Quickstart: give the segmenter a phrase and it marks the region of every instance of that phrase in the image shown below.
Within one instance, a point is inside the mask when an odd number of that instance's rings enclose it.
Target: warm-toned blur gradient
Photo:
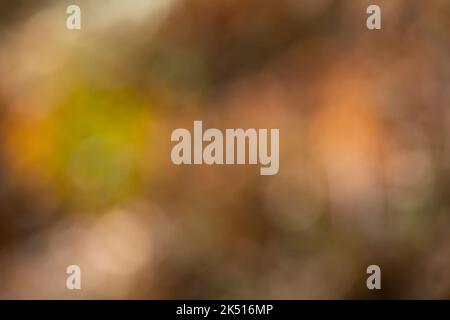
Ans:
[[[313,299],[318,298],[450,298],[450,0],[371,0],[148,0],[6,1],[0,1],[0,298],[114,299],[197,298]],[[259,166],[173,166],[170,157],[172,130],[182,127],[192,129],[193,120],[202,120],[205,128],[280,128],[280,170],[276,176],[259,176]],[[82,290],[66,290],[66,266],[77,263],[82,269]],[[382,10],[382,31],[366,30],[367,5],[378,4]],[[366,268],[375,263],[382,269],[382,290],[369,291],[366,287]],[[72,3],[81,6],[82,30],[66,30],[66,7]]]

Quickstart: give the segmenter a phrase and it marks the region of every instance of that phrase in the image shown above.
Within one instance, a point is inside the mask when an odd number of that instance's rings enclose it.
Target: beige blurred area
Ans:
[[[375,1],[333,0],[131,0],[76,0],[81,9],[82,30],[66,29],[67,8],[73,1],[0,1],[0,299],[373,299],[384,298],[449,299],[450,295],[450,17],[450,1],[379,0]],[[280,128],[280,170],[276,176],[260,176],[258,166],[174,166],[170,159],[170,133],[177,128],[192,128],[194,119],[211,128]],[[374,263],[382,268],[382,291],[366,289],[366,268]],[[378,4],[382,11],[382,30],[366,29],[367,5]],[[70,264],[81,267],[81,290],[66,289],[66,269]]]

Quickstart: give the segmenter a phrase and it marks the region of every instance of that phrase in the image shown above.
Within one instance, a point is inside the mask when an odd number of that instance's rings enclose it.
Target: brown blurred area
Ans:
[[[65,28],[67,1],[29,1],[0,1],[0,299],[60,299],[240,299],[450,298],[450,142],[450,2],[443,0],[417,1],[409,0],[370,1],[338,0],[154,0],[78,0],[82,15],[82,30],[70,31]],[[170,160],[170,133],[177,128],[192,128],[193,120],[201,120],[207,128],[280,128],[280,172],[274,176],[260,176],[256,166],[174,166]],[[382,31],[366,30],[367,5],[378,4],[382,10]],[[382,269],[382,290],[369,291],[366,287],[366,268],[373,263]],[[66,290],[66,266],[78,264],[82,271],[82,290]]]

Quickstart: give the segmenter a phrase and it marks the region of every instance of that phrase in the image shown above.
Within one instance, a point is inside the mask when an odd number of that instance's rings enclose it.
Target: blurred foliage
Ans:
[[[138,0],[78,1],[82,9],[82,30],[69,32],[65,27],[67,2],[49,1],[2,1],[0,10],[0,298],[358,298],[450,298],[450,239],[447,230],[450,225],[450,110],[450,3],[445,1],[377,0],[382,9],[382,31],[368,31],[365,26],[366,8],[373,1],[333,0],[224,0]],[[190,128],[198,118],[209,128],[280,128],[280,173],[264,178],[254,166],[174,166],[170,160],[170,132],[178,127]],[[71,264],[81,265],[83,291],[76,292],[65,290],[65,268]],[[382,266],[382,292],[366,290],[366,267],[372,263]]]

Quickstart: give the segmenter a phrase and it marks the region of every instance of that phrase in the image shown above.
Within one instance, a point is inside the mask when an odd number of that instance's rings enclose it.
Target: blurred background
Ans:
[[[0,6],[0,299],[61,299],[237,299],[450,298],[450,16],[450,2],[446,0],[361,0],[153,0],[1,1]],[[204,128],[280,128],[280,172],[274,176],[259,176],[259,166],[174,166],[170,159],[170,132],[181,127],[191,129],[194,120],[203,120]],[[366,30],[367,5],[378,4],[382,11],[382,31]],[[82,30],[66,30],[66,8],[73,3],[81,7]],[[66,290],[66,268],[73,263],[81,267],[82,290]],[[368,291],[366,268],[373,263],[382,267],[381,290]]]

